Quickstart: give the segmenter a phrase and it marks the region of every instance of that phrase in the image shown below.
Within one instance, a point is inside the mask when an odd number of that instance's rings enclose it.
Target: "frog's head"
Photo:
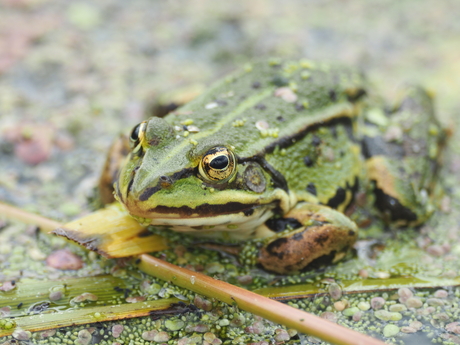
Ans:
[[[192,138],[186,137],[161,118],[154,117],[134,127],[131,133],[131,151],[115,185],[117,199],[124,205],[130,214],[145,223],[171,226],[177,230],[199,230],[203,229],[226,230],[254,228],[270,217],[276,207],[283,207],[287,194],[273,183],[273,175],[262,162],[263,158],[239,158],[232,146],[222,138],[211,138],[204,132],[192,134]]]

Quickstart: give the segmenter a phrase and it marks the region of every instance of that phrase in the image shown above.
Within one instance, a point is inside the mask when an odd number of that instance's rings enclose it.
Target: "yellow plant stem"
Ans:
[[[37,225],[41,231],[45,232],[49,232],[63,225],[58,222],[36,214],[22,210],[16,207],[0,202],[0,214],[11,220],[15,220],[24,223]]]
[[[9,319],[12,325],[10,329],[0,329],[0,337],[11,335],[15,329],[20,329],[26,331],[34,332],[65,327],[102,322],[119,320],[137,317],[142,317],[156,315],[161,315],[161,311],[169,309],[174,304],[180,301],[176,298],[145,302],[129,303],[120,305],[100,306],[78,309],[72,309],[51,313],[42,313],[34,315],[28,315]]]

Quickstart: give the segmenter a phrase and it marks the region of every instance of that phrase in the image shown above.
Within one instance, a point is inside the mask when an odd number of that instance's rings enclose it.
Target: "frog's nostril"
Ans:
[[[160,184],[162,188],[167,188],[171,186],[172,185],[172,181],[170,177],[166,176],[162,175],[164,176],[160,176]]]

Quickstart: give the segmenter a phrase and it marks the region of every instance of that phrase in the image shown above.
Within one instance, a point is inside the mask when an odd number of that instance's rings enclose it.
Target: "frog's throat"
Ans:
[[[190,212],[190,209],[182,213],[177,212],[181,208],[173,207],[161,206],[161,213],[151,209],[149,213],[131,214],[136,218],[141,218],[141,222],[155,225],[170,226],[174,231],[189,232],[199,232],[208,230],[217,231],[252,231],[271,217],[276,211],[284,214],[294,207],[297,202],[297,199],[294,193],[287,193],[283,190],[277,189],[273,191],[270,199],[266,200],[262,203],[241,204],[236,207],[237,202],[230,201],[226,204],[220,205],[208,205],[204,208],[197,207],[194,212]],[[200,213],[200,209],[206,209],[206,213]]]

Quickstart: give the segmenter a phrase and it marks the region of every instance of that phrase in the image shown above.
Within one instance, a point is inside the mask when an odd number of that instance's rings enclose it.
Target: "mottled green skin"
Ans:
[[[423,90],[410,93],[402,107],[388,111],[383,120],[376,124],[375,110],[382,107],[375,97],[366,97],[366,83],[360,74],[350,69],[305,61],[285,62],[258,62],[224,79],[204,94],[163,118],[151,118],[142,129],[140,143],[136,142],[116,184],[116,196],[134,217],[147,224],[166,225],[177,231],[190,231],[200,236],[242,241],[253,238],[266,238],[258,262],[273,271],[283,273],[300,270],[316,258],[335,255],[346,250],[356,239],[356,225],[341,214],[351,204],[358,181],[367,177],[380,193],[376,204],[389,220],[405,224],[421,223],[429,212],[428,197],[437,166],[433,148],[395,154],[393,139],[386,134],[392,123],[407,125],[395,146],[402,147],[416,138],[421,146],[438,148],[441,134],[432,112],[431,99]],[[235,155],[235,169],[224,181],[211,181],[199,170],[200,162],[210,149],[223,146]],[[297,232],[266,226],[265,222],[274,216],[297,219]],[[405,175],[397,176],[405,168],[418,183],[408,184]],[[360,141],[367,137],[368,150],[362,154]],[[383,149],[372,153],[373,143],[380,140]],[[409,112],[418,119],[409,123],[403,119]],[[309,258],[300,251],[299,247],[309,247]],[[294,258],[288,267],[283,267],[286,257]],[[307,239],[306,231],[318,237]],[[278,260],[279,264],[271,265],[272,260]],[[374,110],[374,116],[365,116]]]

